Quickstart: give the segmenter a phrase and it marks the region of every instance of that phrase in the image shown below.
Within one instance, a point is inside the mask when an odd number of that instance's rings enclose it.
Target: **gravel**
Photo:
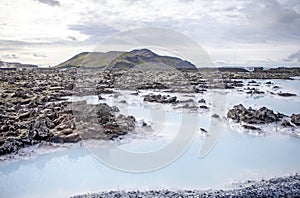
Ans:
[[[115,198],[122,197],[126,198],[133,197],[153,197],[157,198],[164,197],[204,197],[202,198],[209,197],[300,197],[300,175],[296,174],[295,175],[283,177],[278,177],[267,180],[263,180],[256,182],[247,181],[242,183],[240,183],[239,187],[229,190],[177,190],[173,191],[169,190],[160,190],[138,191],[140,190],[132,191],[110,191],[80,195],[73,196],[72,198]]]

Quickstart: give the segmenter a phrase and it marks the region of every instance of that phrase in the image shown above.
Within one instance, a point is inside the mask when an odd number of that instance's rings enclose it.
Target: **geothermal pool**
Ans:
[[[116,190],[123,189],[127,190],[169,189],[197,189],[220,188],[230,188],[232,183],[252,179],[270,178],[300,171],[300,137],[280,134],[280,128],[277,133],[258,136],[240,132],[230,126],[229,122],[224,122],[217,142],[211,151],[203,158],[199,157],[200,150],[206,137],[197,130],[194,135],[189,145],[172,163],[148,172],[129,172],[108,166],[95,156],[97,152],[113,142],[94,141],[79,143],[55,149],[51,152],[45,152],[50,146],[42,145],[34,150],[36,154],[27,157],[21,157],[15,160],[0,161],[0,197],[68,197],[72,195],[109,190]],[[141,98],[130,95],[128,91],[121,91],[122,95],[117,98],[108,95],[104,101],[98,101],[97,96],[75,97],[68,98],[73,101],[85,99],[90,103],[106,102],[110,105],[115,105],[119,107],[122,113],[135,116],[138,122],[150,123],[155,132],[143,131],[128,136],[114,143],[119,148],[130,152],[145,153],[158,150],[168,145],[175,137],[180,126],[188,130],[193,125],[207,130],[210,126],[212,111],[205,111],[198,113],[174,109],[170,104],[162,105],[143,103]],[[300,80],[256,80],[260,84],[259,88],[267,93],[261,96],[251,96],[236,90],[223,90],[224,100],[224,110],[220,117],[224,116],[228,109],[235,105],[240,103],[247,107],[257,108],[264,106],[276,111],[289,115],[293,113],[300,113]],[[204,94],[175,94],[179,97],[199,99],[203,97],[212,108],[215,91],[209,91]],[[298,95],[294,97],[286,98],[271,94],[272,88],[266,85],[266,81],[271,81],[280,87],[283,92],[291,92]],[[182,116],[191,116],[188,122],[182,122]],[[119,103],[121,99],[127,99],[128,105]]]

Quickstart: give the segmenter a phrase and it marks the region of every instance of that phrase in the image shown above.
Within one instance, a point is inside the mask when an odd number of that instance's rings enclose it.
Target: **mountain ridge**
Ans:
[[[159,55],[155,53],[148,49],[135,49],[128,52],[119,51],[99,52],[82,52],[76,55],[60,64],[54,67],[62,68],[75,67],[91,67],[96,68],[119,69],[128,69],[141,64],[151,62],[163,63],[177,69],[187,68],[190,69],[196,69],[196,66],[190,62],[176,57]]]

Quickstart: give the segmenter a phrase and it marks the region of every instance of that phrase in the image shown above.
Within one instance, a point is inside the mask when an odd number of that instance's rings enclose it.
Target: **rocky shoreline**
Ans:
[[[68,70],[55,70],[34,69],[28,70],[2,71],[0,77],[0,139],[0,155],[15,153],[21,148],[37,144],[42,141],[57,143],[73,143],[87,139],[99,139],[110,140],[126,134],[134,129],[135,125],[135,118],[132,116],[125,116],[118,113],[119,109],[113,106],[111,107],[106,104],[93,105],[89,105],[84,102],[69,102],[63,97],[75,95],[79,95],[78,89],[74,87],[76,70],[72,69]],[[97,87],[96,92],[100,94],[112,93],[101,87]],[[109,77],[106,83],[110,84]]]
[[[105,198],[122,197],[126,198],[137,197],[166,197],[164,198],[173,197],[300,197],[300,175],[296,173],[295,175],[282,177],[277,177],[267,180],[263,180],[255,182],[253,181],[247,181],[239,184],[239,186],[233,189],[228,190],[224,189],[216,190],[167,190],[160,190],[138,191],[110,191],[80,195],[72,196],[72,198]]]
[[[147,67],[136,68],[132,70],[106,70],[70,68],[66,69],[41,69],[3,70],[0,74],[0,155],[17,152],[21,148],[33,145],[42,141],[58,143],[72,143],[87,139],[100,139],[109,140],[123,136],[135,128],[135,118],[120,114],[118,108],[105,105],[89,105],[85,103],[65,101],[66,97],[75,96],[98,95],[99,100],[104,100],[103,95],[110,94],[117,98],[118,94],[111,89],[129,89],[135,91],[134,95],[139,95],[138,90],[162,90],[169,93],[156,95],[150,94],[143,97],[145,102],[169,103],[178,105],[177,107],[197,110],[208,111],[209,107],[202,101],[179,101],[176,97],[167,95],[170,93],[187,93],[202,94],[211,89],[242,89],[247,95],[266,94],[259,89],[260,84],[253,80],[244,85],[239,79],[259,78],[264,79],[290,79],[295,76],[300,76],[300,68],[282,68],[249,72],[250,71],[242,71],[214,69],[182,70],[154,68]],[[281,125],[288,127],[299,127],[299,113],[288,119],[282,119]],[[283,97],[296,97],[294,93],[280,92],[272,82],[266,82],[276,90],[271,93]],[[239,113],[247,115],[260,113],[247,110]],[[256,130],[255,126],[244,125],[251,130]]]

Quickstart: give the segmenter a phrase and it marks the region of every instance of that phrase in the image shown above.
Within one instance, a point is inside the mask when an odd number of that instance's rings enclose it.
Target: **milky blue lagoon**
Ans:
[[[280,176],[300,171],[300,137],[284,134],[280,130],[259,136],[242,132],[232,127],[230,122],[224,121],[219,138],[215,146],[205,158],[199,158],[200,149],[206,137],[198,131],[187,149],[179,158],[169,165],[156,170],[142,173],[135,173],[117,170],[104,164],[90,152],[90,144],[96,144],[92,148],[100,149],[108,143],[103,141],[79,143],[56,149],[51,152],[43,152],[50,147],[45,145],[35,149],[37,154],[15,160],[0,161],[0,197],[68,197],[72,195],[105,190],[132,189],[144,190],[151,189],[192,189],[223,188],[230,187],[233,182],[251,179],[269,178],[275,176]],[[155,132],[147,131],[141,131],[127,136],[122,140],[115,142],[122,149],[133,152],[148,152],[158,150],[169,144],[175,137],[179,127],[184,123],[187,130],[194,124],[208,130],[213,112],[205,111],[198,113],[175,109],[170,105],[163,105],[143,103],[142,98],[130,95],[131,92],[121,91],[122,95],[116,99],[111,95],[107,95],[105,101],[110,105],[115,105],[119,107],[122,113],[135,116],[138,122],[150,123]],[[234,90],[225,90],[225,110],[221,116],[225,116],[228,109],[237,104],[242,104],[247,107],[257,108],[264,106],[287,115],[294,113],[300,113],[300,80],[256,80],[260,84],[259,88],[267,93],[261,96],[248,95],[243,92]],[[178,97],[199,99],[204,98],[209,106],[213,106],[212,99],[215,91],[208,91],[208,93],[191,96],[187,94],[177,94]],[[83,98],[71,97],[73,101],[85,99],[90,103],[100,103],[95,95]],[[278,96],[270,92],[293,92],[298,96],[287,98]],[[184,115],[195,117],[198,122],[181,122]],[[127,99],[128,105],[119,103],[121,99]],[[266,81],[272,81],[273,85],[265,85]],[[273,90],[275,84],[281,88]],[[251,80],[244,80],[245,85]],[[270,126],[270,130],[274,130],[274,126]]]

